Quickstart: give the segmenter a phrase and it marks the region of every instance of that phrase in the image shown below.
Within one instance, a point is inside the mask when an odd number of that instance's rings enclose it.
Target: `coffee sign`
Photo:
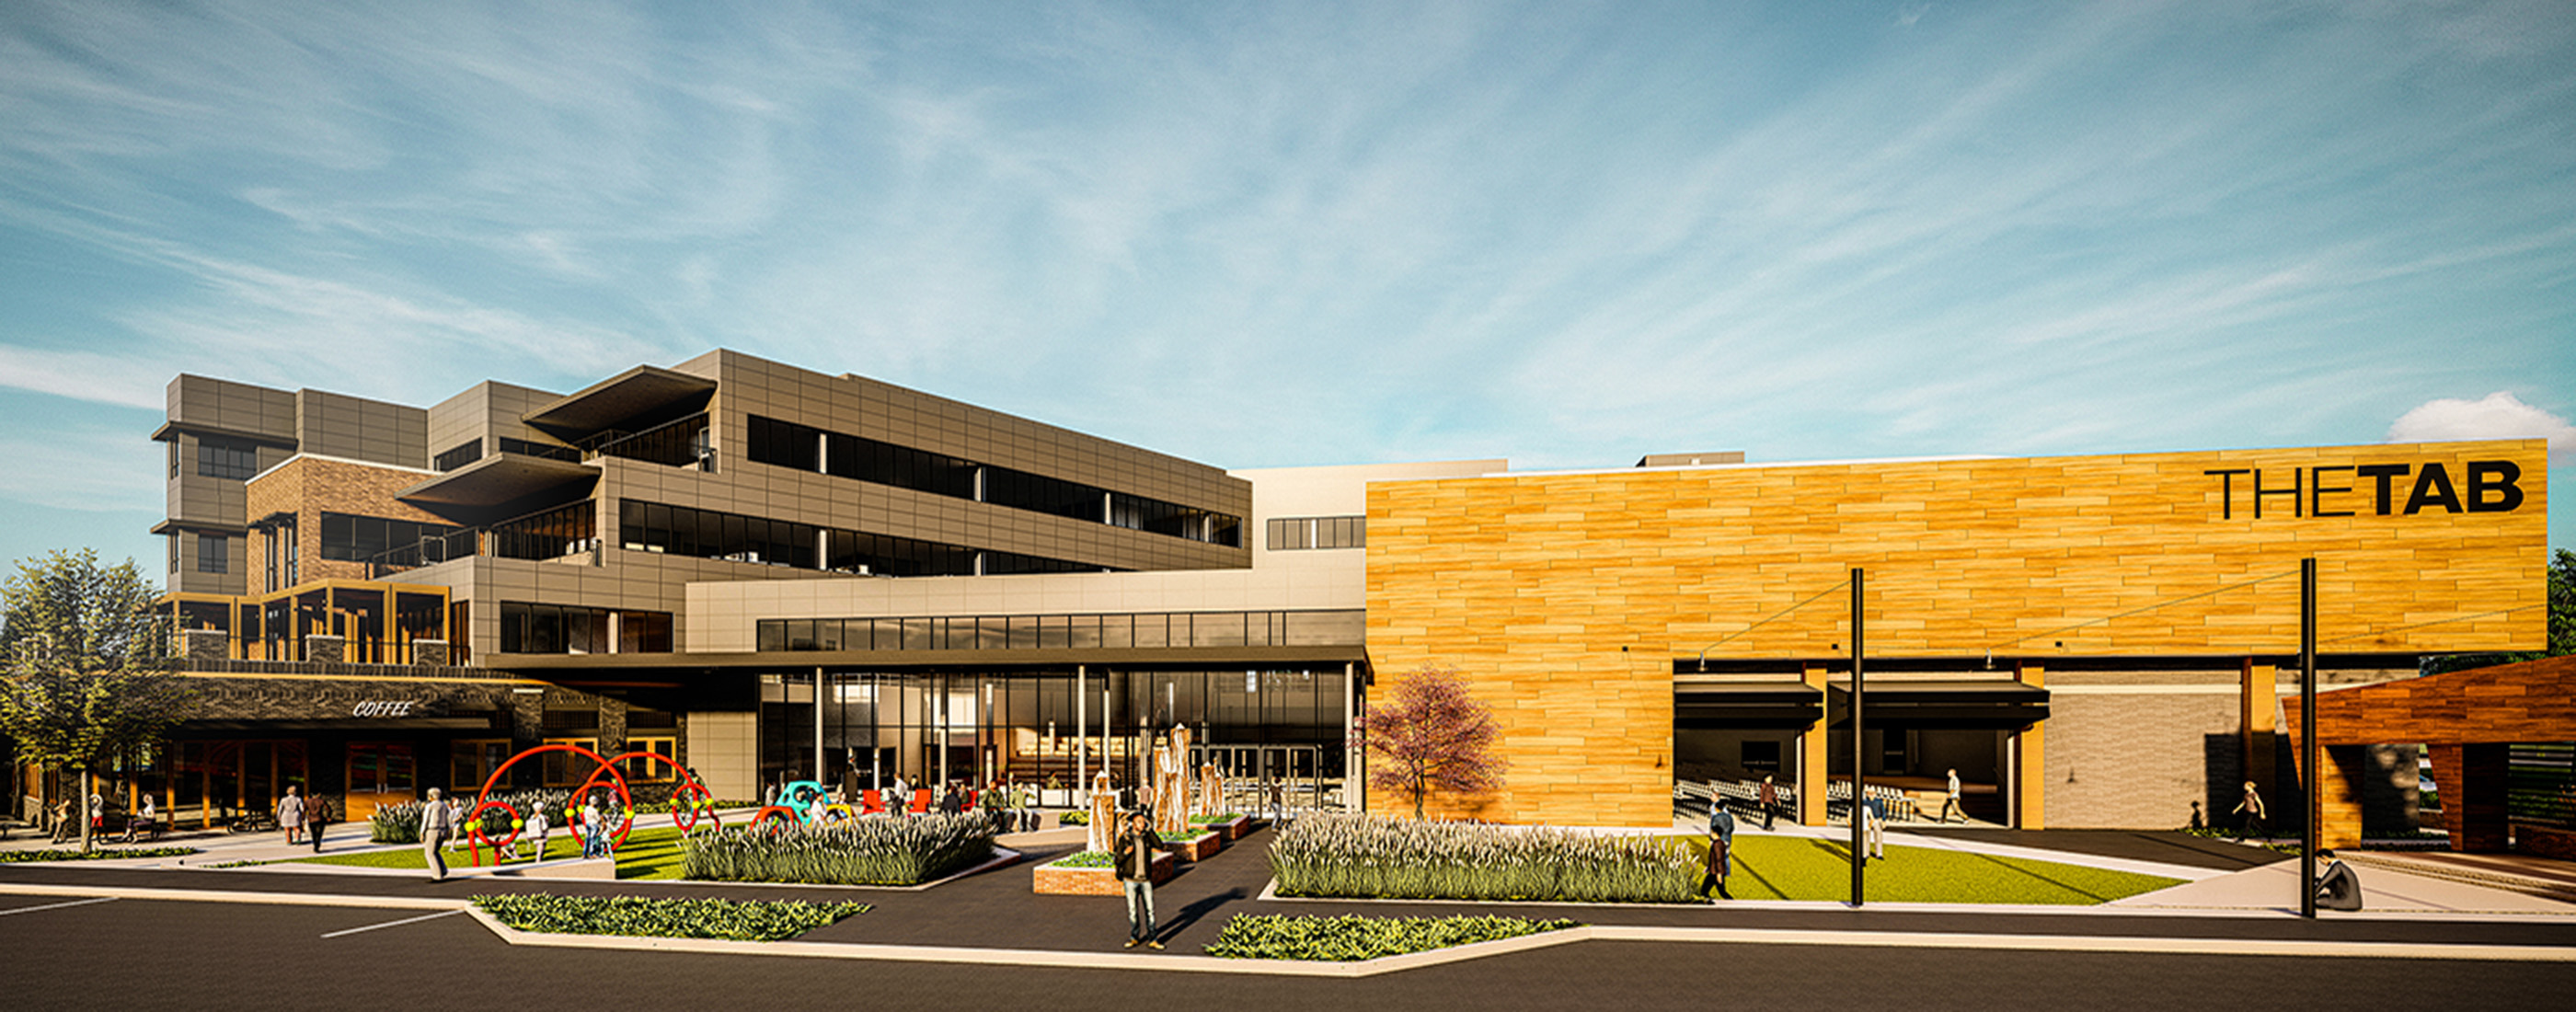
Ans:
[[[2435,509],[2449,514],[2514,512],[2524,502],[2519,465],[2511,461],[2467,461],[2462,479],[2456,483],[2445,463],[2379,463],[2289,468],[2286,484],[2277,468],[2268,479],[2263,468],[2211,469],[2203,474],[2218,477],[2223,519],[2231,519],[2238,504],[2250,504],[2253,518],[2264,518],[2267,500],[2275,502],[2271,512],[2279,513],[2277,501],[2285,499],[2295,517],[2352,517],[2365,507],[2377,516],[2412,515]]]
[[[416,701],[407,700],[367,700],[356,703],[351,710],[352,717],[410,717]]]

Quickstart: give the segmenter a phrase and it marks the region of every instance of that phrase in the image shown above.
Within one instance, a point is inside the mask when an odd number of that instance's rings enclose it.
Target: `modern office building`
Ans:
[[[487,382],[427,408],[179,376],[168,406],[170,608],[208,705],[132,783],[183,814],[266,802],[287,781],[350,798],[353,813],[431,785],[472,788],[512,751],[551,740],[672,755],[731,798],[785,778],[1038,781],[1062,800],[1100,769],[1133,784],[1148,734],[1187,724],[1210,761],[1244,784],[1280,779],[1304,805],[1398,807],[1361,790],[1360,715],[1413,668],[1453,666],[1500,722],[1506,786],[1488,797],[1434,799],[1439,811],[1515,821],[1663,825],[1677,781],[1780,779],[1807,822],[1827,819],[1831,778],[1849,775],[1850,569],[1866,572],[1863,769],[1873,784],[1922,791],[1954,767],[1970,785],[1970,815],[2013,825],[2171,826],[2233,803],[2237,781],[2293,782],[2273,727],[2298,637],[2297,560],[2320,560],[2327,680],[2349,685],[2412,676],[2420,654],[2533,648],[2545,634],[2545,445],[2531,441],[2082,457],[1764,464],[1735,453],[1658,454],[1625,469],[1514,473],[1503,460],[1229,471],[855,376],[830,376],[721,350],[667,368],[639,367],[568,394]],[[2414,764],[2393,747],[2339,771],[2386,818],[2405,819]],[[513,779],[573,782],[586,772],[560,761]]]

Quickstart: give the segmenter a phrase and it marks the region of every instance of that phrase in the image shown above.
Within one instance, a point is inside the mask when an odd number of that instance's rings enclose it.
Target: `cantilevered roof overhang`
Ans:
[[[601,472],[596,467],[585,464],[506,452],[498,453],[408,487],[396,493],[396,498],[409,502],[450,506],[489,507],[511,502],[560,486],[595,481]]]
[[[640,366],[547,404],[523,417],[525,422],[571,440],[621,426],[633,419],[667,413],[693,401],[702,401],[718,387],[714,380],[650,366]]]
[[[1885,729],[2013,729],[2047,719],[2050,693],[2042,687],[2005,679],[1892,681],[1864,685],[1865,720],[1869,726]],[[1833,725],[1847,724],[1851,683],[1836,680],[1827,685],[1827,707]]]
[[[222,427],[180,420],[171,420],[157,427],[148,438],[154,441],[168,441],[183,432],[205,437],[209,436],[291,449],[297,445],[296,438],[268,433]]]

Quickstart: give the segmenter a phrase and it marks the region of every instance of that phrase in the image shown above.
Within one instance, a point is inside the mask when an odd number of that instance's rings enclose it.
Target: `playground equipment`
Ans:
[[[712,825],[722,824],[714,811],[710,793],[691,771],[666,755],[633,750],[610,759],[579,745],[552,743],[526,749],[500,764],[485,781],[464,823],[469,866],[479,866],[483,848],[490,847],[498,866],[525,826],[523,815],[506,803],[491,798],[494,789],[513,765],[528,757],[550,752],[565,752],[588,758],[599,765],[571,796],[566,808],[574,810],[597,788],[612,786],[618,797],[617,826],[610,839],[610,852],[622,846],[633,825],[634,804],[620,765],[631,760],[660,762],[676,771],[684,781],[674,789],[672,807],[674,819],[684,833],[691,831],[702,817]],[[506,815],[508,832],[497,836],[485,833],[485,813],[495,810]],[[602,831],[596,826],[583,826],[580,831],[586,834]]]
[[[817,825],[834,816],[844,819],[856,818],[858,813],[850,805],[830,801],[828,793],[820,782],[800,779],[783,785],[774,804],[766,805],[755,814],[751,824],[757,826],[773,820],[810,826]]]

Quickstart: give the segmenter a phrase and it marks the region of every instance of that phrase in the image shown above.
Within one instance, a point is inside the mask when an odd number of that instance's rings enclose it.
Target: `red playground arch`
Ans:
[[[610,759],[577,745],[557,743],[527,748],[499,765],[485,781],[465,824],[470,866],[479,866],[483,846],[492,846],[497,866],[501,852],[515,841],[524,824],[522,814],[508,804],[490,798],[493,791],[510,768],[523,759],[549,752],[565,752],[591,759],[598,767],[571,796],[576,799],[584,797],[606,777],[620,799],[619,824],[614,833],[612,847],[622,845],[633,826],[633,800],[619,764],[632,760],[657,761],[674,769],[683,780],[673,794],[673,816],[684,833],[694,828],[702,810],[709,821],[720,824],[712,810],[710,794],[693,773],[668,756],[646,751],[631,751]],[[507,813],[509,832],[496,838],[483,832],[483,815],[492,808]]]

